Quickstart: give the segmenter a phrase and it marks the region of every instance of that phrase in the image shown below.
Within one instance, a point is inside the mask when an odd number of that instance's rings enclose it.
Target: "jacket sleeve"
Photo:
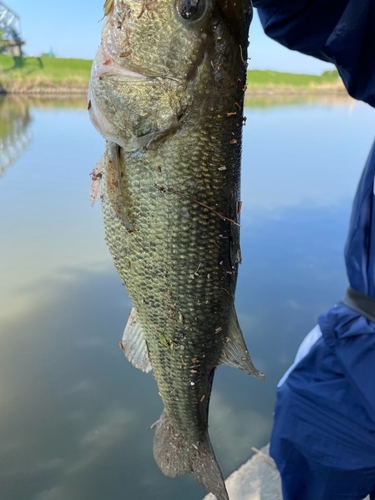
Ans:
[[[365,101],[375,108],[375,0],[253,0],[253,4],[258,10],[259,16],[266,34],[288,48],[320,59],[335,64],[351,97]]]

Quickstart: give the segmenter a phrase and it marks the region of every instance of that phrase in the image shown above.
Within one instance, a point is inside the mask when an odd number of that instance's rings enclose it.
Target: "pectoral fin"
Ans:
[[[220,361],[220,364],[224,364],[241,370],[262,380],[265,378],[264,374],[258,371],[253,364],[246,346],[240,326],[237,317],[235,309],[233,308],[230,315],[229,326],[229,334],[225,343]]]
[[[91,173],[91,180],[89,192],[89,196],[92,207],[100,197],[101,193],[101,185],[103,165],[105,161],[104,154],[100,159]]]
[[[135,309],[133,308],[131,312],[120,343],[120,347],[130,362],[136,367],[147,373],[151,371],[152,369],[148,353],[147,345],[145,340],[143,331],[141,326]]]
[[[125,228],[128,232],[132,232],[134,228],[131,222],[126,198],[123,187],[121,171],[121,155],[120,146],[111,142],[107,142],[107,156],[106,179],[106,193],[110,204],[114,212]]]

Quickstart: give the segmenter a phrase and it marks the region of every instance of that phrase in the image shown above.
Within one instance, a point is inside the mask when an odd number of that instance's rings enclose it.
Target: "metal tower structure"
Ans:
[[[21,33],[20,18],[18,15],[2,2],[0,2],[0,30],[3,34],[2,40],[0,43],[0,47],[5,45],[7,53],[14,56],[22,56],[22,46],[25,42],[21,39]]]

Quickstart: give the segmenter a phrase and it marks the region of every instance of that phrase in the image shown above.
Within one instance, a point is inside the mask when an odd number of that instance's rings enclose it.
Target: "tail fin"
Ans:
[[[192,473],[198,483],[214,494],[217,500],[229,500],[222,474],[216,459],[207,433],[202,441],[194,443],[189,443],[182,438],[174,429],[164,410],[159,421],[154,424],[155,428],[154,445],[153,450],[155,460],[163,473],[167,476],[173,477]]]

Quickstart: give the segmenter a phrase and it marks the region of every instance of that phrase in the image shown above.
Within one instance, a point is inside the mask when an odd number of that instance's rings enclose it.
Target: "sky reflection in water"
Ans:
[[[0,144],[8,146],[18,135],[12,151],[13,166],[0,159],[0,256],[0,406],[0,488],[2,500],[73,500],[120,499],[191,500],[205,495],[190,476],[173,480],[163,477],[153,460],[151,424],[159,417],[162,407],[153,378],[135,370],[125,359],[117,346],[131,305],[117,275],[104,242],[100,206],[90,207],[88,200],[89,174],[102,153],[103,142],[88,121],[85,99],[52,101],[8,98],[0,103]],[[347,284],[342,255],[353,194],[373,139],[375,113],[367,106],[346,98],[253,98],[246,111],[248,121],[244,130],[242,240],[243,263],[240,269],[236,306],[249,348],[257,367],[268,375],[265,383],[223,366],[216,373],[211,407],[210,434],[226,476],[251,455],[251,446],[261,447],[269,437],[276,383],[292,361],[298,344],[316,322],[317,316],[341,298]]]

